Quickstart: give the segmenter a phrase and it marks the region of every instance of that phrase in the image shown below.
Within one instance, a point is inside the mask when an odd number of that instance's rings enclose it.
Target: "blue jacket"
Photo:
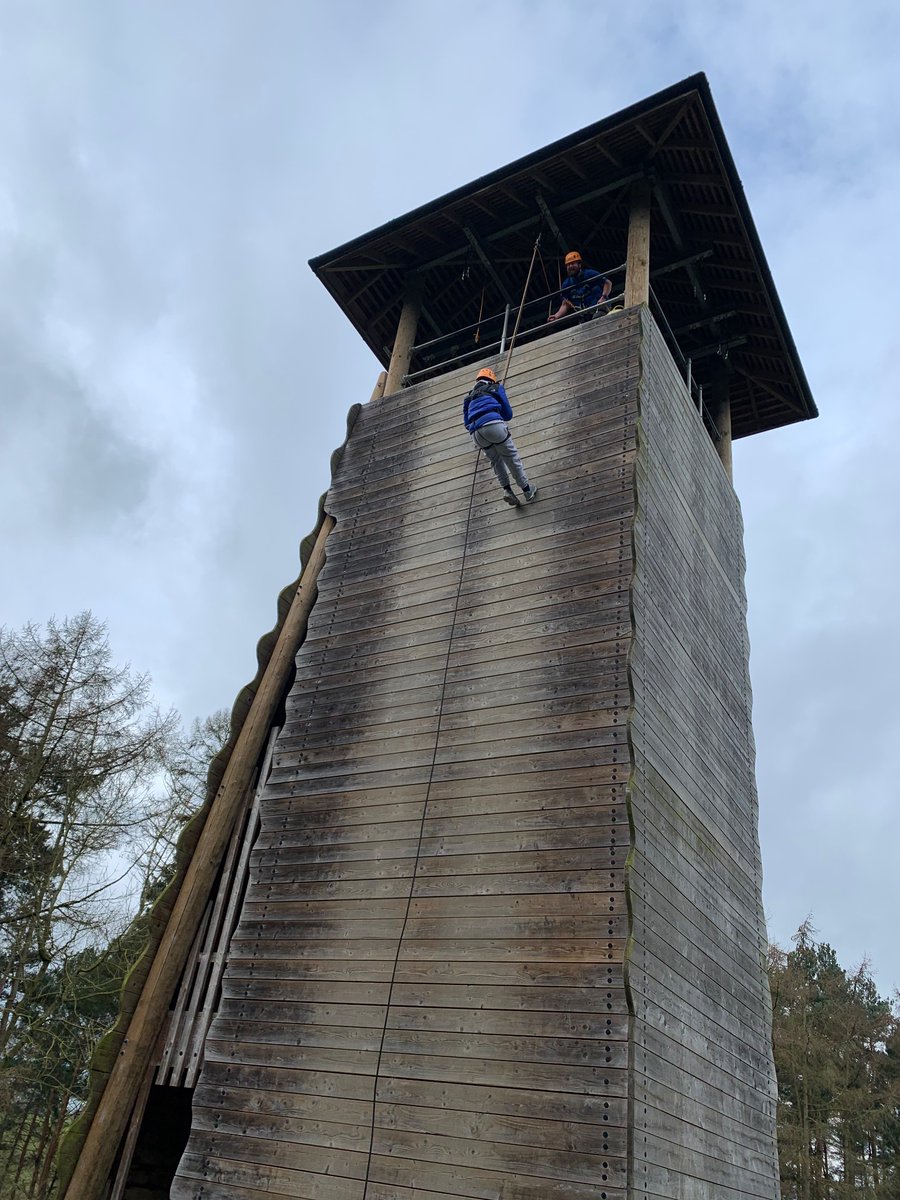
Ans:
[[[590,268],[584,268],[577,276],[569,277],[562,284],[561,299],[566,300],[579,310],[596,305],[601,299],[603,287],[609,280],[597,271]]]
[[[499,420],[508,421],[512,418],[513,414],[506,392],[502,384],[480,379],[465,398],[463,404],[463,419],[467,430],[471,432],[488,423]]]

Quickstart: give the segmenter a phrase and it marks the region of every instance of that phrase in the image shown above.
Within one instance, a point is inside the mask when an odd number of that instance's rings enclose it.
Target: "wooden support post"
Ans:
[[[99,1200],[106,1195],[110,1172],[191,946],[196,935],[224,853],[289,679],[316,593],[316,579],[325,560],[325,543],[336,521],[326,515],[289,610],[214,799],[118,1055],[65,1193],[65,1200]]]
[[[733,480],[731,403],[727,393],[718,406],[714,416],[719,435],[717,450],[729,480]]]
[[[386,371],[381,371],[378,377],[370,398],[370,403],[380,398],[384,395],[387,377]]]
[[[717,452],[729,479],[732,480],[732,429],[730,391],[732,369],[725,353],[720,349],[720,357],[713,370],[710,391],[710,410],[716,429],[717,436],[716,445]]]
[[[409,370],[422,303],[422,278],[413,274],[408,280],[406,292],[399,320],[384,390],[384,395],[389,395],[403,387],[403,380]]]
[[[624,308],[649,303],[650,222],[651,190],[649,179],[640,179],[632,185],[627,246]]]

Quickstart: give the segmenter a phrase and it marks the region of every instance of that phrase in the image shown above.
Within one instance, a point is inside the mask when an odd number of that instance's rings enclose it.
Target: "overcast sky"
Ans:
[[[900,9],[893,0],[603,3],[593,0],[311,2],[307,0],[0,0],[0,621],[12,626],[89,609],[108,622],[114,656],[152,674],[155,695],[190,719],[227,706],[255,672],[255,641],[274,624],[276,593],[297,574],[298,542],[311,528],[349,405],[369,397],[379,366],[307,267],[307,259],[697,71],[706,71],[821,418],[735,444],[735,482],[744,507],[766,910],[772,939],[785,943],[808,914],[848,967],[868,954],[883,991],[900,985],[898,922],[898,438],[900,114]]]

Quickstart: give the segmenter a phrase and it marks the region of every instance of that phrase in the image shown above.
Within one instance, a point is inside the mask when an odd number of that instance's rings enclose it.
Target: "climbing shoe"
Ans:
[[[531,486],[527,489],[523,489],[524,500],[526,504],[530,503],[535,500],[538,494],[538,488],[535,486]]]
[[[518,506],[518,501],[511,489],[504,489],[504,497],[505,502],[512,506]]]

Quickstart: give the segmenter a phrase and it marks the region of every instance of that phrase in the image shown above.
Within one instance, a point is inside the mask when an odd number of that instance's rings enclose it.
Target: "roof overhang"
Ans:
[[[409,277],[420,275],[425,295],[418,342],[444,337],[519,303],[537,233],[543,231],[540,265],[533,275],[529,298],[556,288],[563,251],[578,247],[587,263],[613,275],[616,292],[621,290],[627,237],[630,188],[636,180],[649,177],[653,190],[650,255],[652,308],[676,357],[690,358],[694,379],[711,386],[727,374],[735,438],[815,417],[817,412],[704,74],[698,74],[309,261],[312,268],[382,364],[387,366]]]

